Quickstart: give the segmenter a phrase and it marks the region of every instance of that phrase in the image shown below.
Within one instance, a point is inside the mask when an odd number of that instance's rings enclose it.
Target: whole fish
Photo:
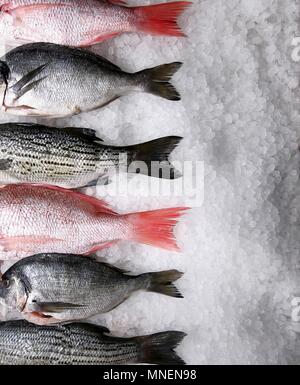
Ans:
[[[184,332],[172,331],[147,336],[128,338],[119,338],[109,336],[110,331],[104,327],[84,323],[77,324],[61,325],[49,327],[30,324],[25,321],[12,321],[0,323],[0,365],[112,365],[145,363],[163,365],[185,365],[184,361],[178,356],[174,350],[186,336]]]
[[[62,117],[75,115],[84,112],[91,111],[106,105],[122,96],[126,95],[132,92],[147,92],[171,100],[180,100],[180,96],[176,90],[169,82],[174,73],[181,67],[182,63],[175,63],[167,64],[135,73],[128,73],[123,71],[118,67],[102,57],[86,50],[47,43],[34,43],[21,46],[10,51],[0,60],[0,99],[2,103],[2,107],[6,112],[18,115],[53,117]]]
[[[168,137],[137,145],[124,147],[118,147],[106,145],[96,135],[95,130],[80,128],[54,128],[35,124],[15,123],[0,124],[0,185],[25,182],[50,184],[67,188],[77,188],[108,183],[108,177],[124,167],[126,171],[143,173],[152,176],[174,179],[181,175],[168,161],[168,157],[181,140],[181,137]],[[136,165],[135,169],[130,165]]]
[[[93,259],[77,255],[41,254],[26,258],[13,265],[2,277],[0,283],[0,302],[7,308],[20,312],[25,319],[36,324],[43,325],[86,319],[97,314],[109,312],[129,298],[132,293],[139,290],[154,292],[177,298],[184,298],[173,283],[182,277],[183,273],[176,270],[165,271],[156,273],[148,273],[137,276],[128,275],[122,270],[104,263],[100,263]]]
[[[53,253],[91,254],[123,240],[130,240],[174,251],[179,251],[173,232],[178,219],[187,208],[175,208],[146,212],[123,215],[117,214],[103,201],[74,191],[52,186],[19,185],[7,185],[0,190],[0,260],[19,259],[44,252]]]
[[[182,1],[146,6],[131,7],[126,5],[126,1],[107,0],[1,0],[0,5],[0,34],[2,39],[9,43],[14,45],[26,42],[48,42],[73,46],[90,46],[126,32],[143,32],[156,35],[185,36],[177,23],[177,19],[191,3],[186,1]]]

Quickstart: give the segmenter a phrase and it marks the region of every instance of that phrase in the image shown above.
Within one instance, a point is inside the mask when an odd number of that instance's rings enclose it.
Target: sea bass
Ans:
[[[168,160],[169,156],[183,138],[177,137],[168,137],[137,145],[120,147],[105,145],[94,130],[82,128],[55,128],[42,125],[22,123],[8,123],[0,125],[0,185],[15,183],[36,183],[49,184],[72,189],[109,183],[109,177],[120,170],[131,173],[136,172],[151,176],[172,179],[179,177],[180,173],[174,168]]]
[[[53,326],[49,327],[30,324],[25,321],[12,321],[0,323],[0,365],[112,365],[145,363],[163,365],[184,365],[184,361],[178,356],[174,350],[186,336],[184,332],[172,331],[147,336],[128,338],[118,338],[109,336],[110,331],[106,328],[89,324],[74,324]]]
[[[143,290],[158,293],[177,298],[184,298],[173,283],[182,277],[183,273],[176,270],[165,271],[156,273],[148,273],[136,276],[129,275],[124,271],[105,263],[98,262],[94,259],[77,255],[41,254],[26,258],[13,265],[2,277],[0,283],[0,302],[7,308],[20,312],[25,319],[36,324],[43,325],[82,320],[101,313],[107,313],[125,301],[136,291]]]
[[[177,23],[177,19],[191,3],[186,1],[181,1],[155,5],[134,7],[126,6],[126,1],[99,0],[1,0],[0,5],[0,34],[2,39],[11,44],[21,44],[25,42],[47,42],[73,46],[90,46],[126,32],[143,32],[156,35],[185,36]]]
[[[180,97],[177,91],[169,82],[174,73],[178,71],[183,63],[175,63],[167,64],[135,73],[128,73],[123,71],[118,67],[102,57],[86,50],[47,43],[35,43],[21,46],[10,51],[0,60],[0,98],[3,110],[16,115],[55,117],[62,117],[75,115],[84,112],[91,111],[106,105],[122,96],[126,95],[132,92],[144,92],[154,94],[169,100],[178,101]]]
[[[53,253],[90,254],[108,247],[122,240],[129,240],[174,251],[180,250],[173,235],[173,229],[178,219],[187,208],[175,208],[146,212],[123,215],[118,214],[109,207],[104,201],[82,194],[78,192],[57,187],[48,186],[24,185],[7,185],[0,190],[0,260],[19,259],[35,254],[39,254],[44,252]]]

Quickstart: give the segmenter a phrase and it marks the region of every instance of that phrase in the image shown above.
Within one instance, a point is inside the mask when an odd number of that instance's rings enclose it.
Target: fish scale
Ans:
[[[13,321],[0,323],[0,364],[37,365],[111,365],[140,363],[181,365],[185,362],[173,351],[181,342],[186,335],[182,332],[173,331],[146,336],[129,338],[118,338],[108,335],[110,331],[104,328],[87,324],[73,324],[48,327],[29,324],[23,321]]]
[[[139,31],[156,35],[184,36],[176,21],[181,14],[191,3],[186,1],[180,1],[150,6],[133,7],[115,4],[111,1],[99,0],[10,0],[12,1],[2,0],[0,4],[5,6],[0,15],[0,35],[12,44],[27,42],[42,41],[73,46],[86,46],[93,45],[125,32],[135,32]]]
[[[158,139],[154,141],[133,146],[119,147],[106,145],[97,137],[95,131],[76,128],[55,128],[33,124],[11,123],[0,125],[0,185],[22,182],[46,184],[51,184],[67,188],[79,188],[97,184],[98,178],[106,178],[118,172],[120,165],[126,171],[128,166],[134,161],[162,161],[164,170],[173,171],[173,178],[170,172],[170,179],[177,177],[176,171],[168,160],[170,154],[180,141],[180,137],[170,137]],[[148,173],[152,175],[151,166]],[[127,159],[121,156],[127,154]],[[168,177],[166,172],[163,177]]]

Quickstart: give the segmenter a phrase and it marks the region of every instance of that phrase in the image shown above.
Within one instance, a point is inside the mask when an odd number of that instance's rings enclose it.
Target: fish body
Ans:
[[[105,202],[77,192],[56,187],[28,185],[18,184],[20,185],[9,185],[0,189],[0,260],[15,259],[20,259],[30,255],[42,253],[46,250],[50,253],[90,254],[122,240],[130,240],[175,251],[179,250],[173,235],[173,229],[178,219],[186,208],[178,208],[123,215],[118,214],[111,209]]]
[[[117,268],[107,264],[98,262],[92,258],[76,255],[42,254],[26,258],[13,265],[2,277],[0,284],[0,298],[3,305],[13,310],[19,311],[27,321],[42,325],[86,319],[97,314],[109,312],[125,301],[133,292],[141,290],[150,291],[167,295],[171,297],[182,298],[182,296],[173,283],[179,279],[183,274],[175,270],[153,273],[148,273],[136,276],[129,275]]]
[[[137,32],[141,31],[152,34],[159,35],[184,36],[177,23],[177,19],[181,14],[191,3],[183,1],[147,6],[134,7],[124,6],[125,2],[98,0],[13,0],[9,1],[3,0],[0,3],[1,7],[0,22],[0,32],[5,41],[15,45],[25,42],[48,42],[73,46],[90,46],[96,44],[125,32]]]
[[[109,336],[109,330],[103,327],[89,324],[73,324],[48,327],[30,324],[25,321],[12,321],[0,323],[0,365],[110,365],[143,363],[183,365],[184,361],[173,351],[181,342],[186,335],[182,332],[173,331],[155,334],[150,336],[127,338],[118,338]]]
[[[50,184],[71,189],[94,185],[103,181],[111,175],[117,173],[119,169],[128,168],[133,162],[142,161],[147,168],[147,174],[151,176],[160,176],[151,166],[151,162],[163,162],[161,177],[173,179],[181,176],[168,161],[169,155],[181,140],[181,137],[168,137],[137,145],[120,147],[105,145],[96,135],[95,130],[80,128],[54,128],[35,124],[15,123],[0,124],[0,185],[15,183],[35,183]]]
[[[21,46],[10,51],[1,60],[0,72],[2,77],[0,89],[3,101],[3,109],[8,113],[19,115],[51,117],[62,117],[75,115],[84,112],[91,111],[106,105],[122,96],[126,95],[132,92],[145,92],[154,94],[170,100],[180,100],[180,96],[173,86],[168,82],[174,73],[181,67],[181,63],[173,63],[134,73],[128,73],[123,71],[118,67],[100,56],[85,50],[47,43],[34,43]]]

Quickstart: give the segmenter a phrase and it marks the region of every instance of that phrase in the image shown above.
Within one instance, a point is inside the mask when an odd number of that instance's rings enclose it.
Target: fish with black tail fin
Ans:
[[[91,46],[124,33],[133,32],[142,32],[154,35],[161,35],[181,37],[185,35],[178,25],[178,17],[193,3],[186,1],[181,1],[158,4],[147,6],[130,6],[124,1],[102,0],[11,0],[2,0],[0,4],[1,8],[0,19],[0,33],[5,42],[16,46],[25,42],[37,42],[41,41],[74,46]]]
[[[185,365],[183,359],[176,354],[175,350],[186,336],[184,332],[170,331],[147,336],[127,338],[118,338],[109,335],[110,331],[104,327],[81,323],[53,326],[39,326],[22,321],[0,322],[0,364],[5,365],[113,365],[145,363],[163,365]]]
[[[94,259],[77,255],[41,254],[26,258],[16,263],[3,274],[0,284],[0,303],[9,309],[20,312],[25,319],[36,324],[45,325],[86,319],[97,314],[108,312],[120,305],[135,292],[141,290],[157,293],[176,298],[184,298],[174,284],[184,274],[176,270],[148,273],[136,276],[130,275],[115,267],[107,264],[98,262]]]
[[[152,141],[131,146],[114,146],[106,145],[96,134],[94,130],[82,128],[57,128],[28,123],[8,123],[0,125],[0,185],[16,183],[38,183],[55,185],[61,187],[75,189],[86,187],[96,186],[122,168],[131,173],[138,172],[154,177],[159,177],[167,179],[174,179],[182,176],[170,162],[168,158],[183,138],[176,136],[161,138]],[[130,167],[142,163],[138,170]]]
[[[3,103],[2,107],[5,112],[17,115],[49,117],[66,117],[94,110],[104,106],[121,97],[133,92],[143,92],[153,94],[172,101],[180,101],[180,95],[169,81],[180,68],[182,63],[171,63],[134,73],[125,72],[111,62],[96,54],[85,50],[47,43],[34,43],[15,48],[7,53],[0,63],[0,92]]]

